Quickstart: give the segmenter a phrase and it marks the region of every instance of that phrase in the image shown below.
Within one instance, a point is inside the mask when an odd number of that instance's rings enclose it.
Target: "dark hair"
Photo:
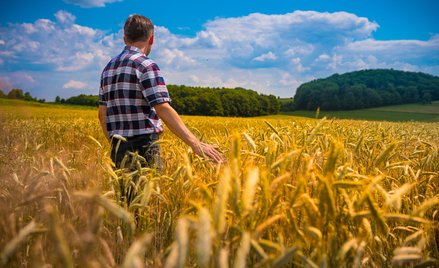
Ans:
[[[154,26],[150,19],[147,18],[141,15],[135,14],[134,15],[130,15],[127,19],[124,26],[124,34],[128,42],[147,41],[149,37],[153,34],[154,30]]]

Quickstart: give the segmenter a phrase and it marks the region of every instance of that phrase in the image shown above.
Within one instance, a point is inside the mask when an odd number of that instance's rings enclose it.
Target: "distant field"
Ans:
[[[35,107],[49,108],[54,109],[54,108],[71,109],[89,110],[93,110],[96,109],[95,107],[78,105],[65,104],[61,104],[46,102],[48,103],[43,103],[32,101],[17,100],[13,99],[8,99],[0,98],[0,105],[5,107],[3,108],[11,108],[15,109],[18,107],[24,108]]]
[[[409,121],[432,122],[439,122],[439,100],[430,104],[410,104],[390,106],[358,110],[346,111],[320,111],[319,118],[325,117],[330,118],[365,120],[388,121]],[[0,99],[0,106],[3,106],[3,111],[14,113],[17,109],[21,109],[25,113],[33,107],[38,107],[51,110],[58,109],[67,109],[78,110],[77,112],[83,111],[96,110],[96,108],[94,107],[75,105],[48,103],[30,102],[21,100]],[[281,118],[285,116],[293,116],[315,118],[317,113],[314,111],[295,111],[293,112],[283,113],[280,115],[265,116],[268,118]],[[38,114],[32,114],[32,116],[38,116]]]
[[[439,122],[439,102],[434,102],[431,104],[410,104],[390,106],[358,110],[346,111],[320,111],[319,118],[326,117],[330,118],[351,119],[367,120],[388,121],[411,121],[434,122]],[[283,114],[287,115],[300,116],[314,118],[316,117],[316,111],[296,111]]]
[[[411,113],[415,113],[430,114],[439,115],[439,101],[436,101],[431,104],[409,104],[399,105],[389,106],[374,108],[369,109],[369,110],[378,111],[389,111],[396,112]]]

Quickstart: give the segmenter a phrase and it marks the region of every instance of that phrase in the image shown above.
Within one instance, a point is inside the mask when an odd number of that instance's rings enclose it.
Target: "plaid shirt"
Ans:
[[[106,118],[107,130],[110,137],[116,134],[126,137],[130,137],[143,134],[160,133],[163,131],[163,126],[153,107],[157,104],[171,101],[169,94],[159,68],[155,62],[150,59],[138,48],[131,46],[126,46],[122,52],[110,61],[104,69],[101,76],[101,84],[99,94],[99,105],[104,105],[107,107]]]

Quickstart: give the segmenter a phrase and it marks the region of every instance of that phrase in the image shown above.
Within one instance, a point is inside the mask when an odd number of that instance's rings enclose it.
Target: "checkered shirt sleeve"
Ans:
[[[141,91],[145,99],[151,107],[157,104],[167,102],[171,102],[171,100],[166,86],[163,77],[157,64],[153,62],[145,67],[139,79]]]

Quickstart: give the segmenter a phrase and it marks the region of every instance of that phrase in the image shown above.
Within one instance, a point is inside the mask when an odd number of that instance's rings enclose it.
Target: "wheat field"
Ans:
[[[438,267],[439,251],[439,151],[439,123],[390,123],[326,119],[318,120],[295,117],[241,118],[183,117],[186,124],[203,141],[217,144],[228,160],[219,166],[192,154],[184,144],[167,130],[160,140],[164,168],[161,173],[141,166],[130,172],[112,169],[108,144],[101,132],[96,111],[46,106],[35,107],[25,104],[2,104],[0,111],[0,265],[6,267]],[[134,191],[130,198],[122,198],[130,186]],[[134,176],[139,178],[135,184],[130,179]]]

